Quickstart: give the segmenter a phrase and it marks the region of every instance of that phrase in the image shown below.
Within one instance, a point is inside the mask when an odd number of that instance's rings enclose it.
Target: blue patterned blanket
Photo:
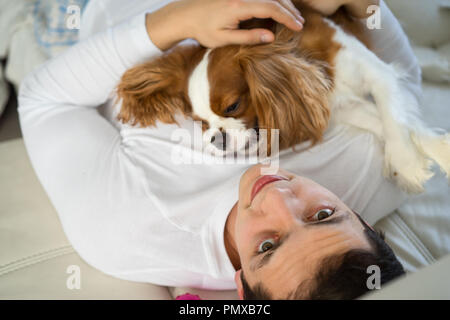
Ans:
[[[37,0],[31,3],[30,9],[32,13],[34,32],[37,42],[50,57],[54,56],[65,49],[78,41],[78,33],[80,26],[80,20],[82,12],[89,0]]]

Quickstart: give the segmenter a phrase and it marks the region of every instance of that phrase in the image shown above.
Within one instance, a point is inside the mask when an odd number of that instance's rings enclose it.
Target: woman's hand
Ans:
[[[379,5],[380,0],[350,0],[349,2],[348,0],[346,6],[350,14],[357,18],[366,18],[370,16],[374,12],[368,12],[368,10],[369,6],[374,5]]]
[[[271,18],[293,30],[301,31],[304,21],[300,12],[295,8],[290,0],[182,0],[171,3],[157,11],[147,15],[147,30],[153,43],[162,50],[167,50],[178,42],[187,38],[193,38],[206,47],[212,48],[232,44],[255,44],[263,42],[270,42],[274,40],[274,34],[269,30],[263,29],[239,30],[239,22],[253,18]]]
[[[342,6],[351,1],[348,0],[302,0],[304,1],[299,1],[306,4],[315,9],[324,15],[328,16],[333,14]],[[357,0],[352,0],[355,1],[359,1]]]
[[[371,14],[367,12],[367,8],[372,5],[379,5],[379,0],[304,0],[302,1],[325,15],[331,15],[335,13],[341,6],[345,6],[348,10],[351,15],[357,18],[366,18]]]

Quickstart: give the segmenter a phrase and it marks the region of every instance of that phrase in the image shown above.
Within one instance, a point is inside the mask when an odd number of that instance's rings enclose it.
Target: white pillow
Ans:
[[[422,76],[424,80],[433,82],[437,82],[450,83],[450,54],[445,55],[444,50],[435,50],[428,47],[417,47],[417,46],[413,48],[414,52],[418,59],[420,66],[422,70]],[[447,47],[450,47],[448,44]]]
[[[430,47],[438,47],[450,41],[450,0],[385,0],[386,3],[401,23],[405,31],[415,45]]]

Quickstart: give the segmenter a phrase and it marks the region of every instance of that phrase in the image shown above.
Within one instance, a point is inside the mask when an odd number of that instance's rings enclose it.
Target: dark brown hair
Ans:
[[[370,290],[367,285],[367,281],[368,277],[367,268],[372,265],[377,265],[380,269],[381,275],[380,284],[382,285],[406,273],[403,267],[396,257],[393,251],[384,240],[384,234],[373,230],[356,214],[359,219],[365,228],[364,232],[372,248],[371,251],[360,249],[354,249],[349,251],[342,255],[334,255],[327,257],[321,262],[320,266],[313,279],[304,281],[300,283],[296,290],[290,293],[285,299],[290,300],[349,300],[357,298],[368,292]],[[241,276],[245,300],[270,300],[274,298],[269,291],[261,282],[256,284],[253,288],[250,287],[242,271]]]

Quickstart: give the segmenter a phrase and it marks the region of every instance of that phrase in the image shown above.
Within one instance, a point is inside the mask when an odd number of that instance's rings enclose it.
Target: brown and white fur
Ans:
[[[156,59],[131,69],[125,73],[118,87],[118,96],[122,101],[119,120],[143,126],[154,126],[158,120],[165,123],[176,123],[175,115],[180,112],[196,120],[202,120],[204,130],[213,128],[221,131],[242,132],[249,128],[279,129],[279,149],[288,148],[305,141],[319,142],[330,121],[351,125],[372,132],[384,143],[385,159],[385,176],[395,179],[400,187],[408,192],[422,192],[424,183],[433,175],[430,168],[433,159],[449,177],[450,171],[450,135],[438,135],[424,125],[419,118],[417,101],[399,85],[404,76],[400,69],[382,61],[371,51],[361,22],[354,20],[342,9],[332,17],[326,18],[309,8],[296,3],[307,21],[302,32],[294,32],[278,24],[271,25],[267,20],[259,21],[272,28],[276,36],[274,43],[252,46],[233,45],[215,49],[208,49],[198,45],[188,46],[179,46]]]

